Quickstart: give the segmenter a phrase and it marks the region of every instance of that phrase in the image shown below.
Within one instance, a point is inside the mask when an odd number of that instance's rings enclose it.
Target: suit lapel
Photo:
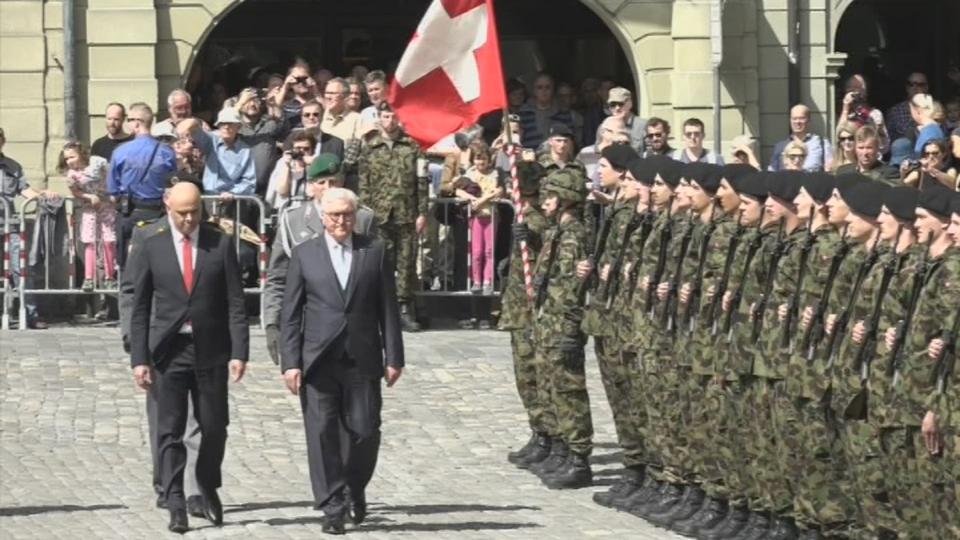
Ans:
[[[345,295],[339,285],[334,267],[333,267],[325,237],[322,235],[315,239],[317,247],[320,253],[321,265],[326,268],[326,273],[330,278],[325,280],[329,288],[333,289],[335,295],[340,298],[343,303]]]
[[[367,252],[366,245],[355,233],[352,238],[353,250],[345,301],[345,305],[349,305],[358,282],[360,269],[363,268],[363,261]]]

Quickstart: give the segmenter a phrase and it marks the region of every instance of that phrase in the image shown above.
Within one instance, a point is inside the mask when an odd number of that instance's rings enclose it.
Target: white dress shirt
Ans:
[[[348,283],[352,258],[352,239],[348,238],[342,244],[335,240],[328,232],[324,232],[324,236],[332,264],[342,290],[346,290]]]
[[[170,224],[174,248],[178,262],[178,266],[181,272],[181,276],[183,276],[184,265],[183,256],[184,235],[177,229],[172,219],[168,217]],[[198,249],[197,247],[199,234],[199,226],[197,226],[190,235],[191,248],[192,270],[195,270],[196,266]],[[180,328],[179,333],[184,334],[192,334],[192,324],[188,321]],[[197,283],[193,283],[194,288]]]

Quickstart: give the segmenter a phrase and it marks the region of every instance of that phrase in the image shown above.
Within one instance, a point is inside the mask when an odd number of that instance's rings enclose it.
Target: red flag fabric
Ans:
[[[482,114],[507,107],[493,4],[493,0],[433,0],[402,57],[390,86],[388,99],[409,135],[426,149],[444,137],[476,122]]]

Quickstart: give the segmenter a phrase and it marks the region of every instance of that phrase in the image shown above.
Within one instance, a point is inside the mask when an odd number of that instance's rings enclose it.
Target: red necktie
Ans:
[[[193,279],[193,266],[192,245],[189,237],[185,236],[184,235],[182,253],[183,267],[182,271],[185,288],[188,295],[192,293]]]

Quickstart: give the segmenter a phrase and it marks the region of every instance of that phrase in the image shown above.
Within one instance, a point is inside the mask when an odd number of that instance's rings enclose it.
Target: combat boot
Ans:
[[[548,435],[538,434],[535,446],[524,458],[515,463],[520,469],[527,469],[533,465],[544,461],[550,454],[552,440]]]
[[[727,505],[726,501],[710,497],[708,497],[700,507],[698,511],[685,520],[676,520],[671,525],[671,529],[675,532],[689,536],[695,535],[699,530],[712,528],[722,521],[727,514]]]
[[[417,321],[409,304],[402,304],[400,307],[400,319],[402,330],[408,332],[418,332],[421,330],[421,326]]]
[[[535,432],[531,432],[530,438],[525,445],[518,450],[509,452],[507,458],[509,463],[516,464],[524,459],[533,449],[536,445],[538,436]]]
[[[594,493],[593,498],[594,502],[605,507],[616,507],[615,503],[628,497],[642,486],[645,473],[644,468],[639,466],[625,468],[623,473],[609,490]]]
[[[549,489],[577,489],[590,486],[592,485],[592,470],[589,463],[589,459],[586,455],[570,452],[565,465],[560,469],[554,472],[544,476],[544,482]]]
[[[652,478],[652,476],[645,474],[644,480],[640,487],[630,495],[623,498],[614,500],[614,508],[621,511],[630,512],[631,508],[645,503],[658,492],[661,487],[661,483]]]
[[[665,487],[661,490],[658,496],[654,497],[640,509],[640,517],[650,520],[652,516],[665,514],[681,502],[685,494],[685,490],[683,485],[666,483]]]
[[[746,507],[732,508],[722,521],[709,528],[706,526],[702,527],[697,531],[698,537],[704,540],[722,540],[736,537],[747,525],[750,518],[751,514]]]
[[[568,452],[568,448],[565,442],[559,439],[554,439],[551,446],[550,455],[544,460],[536,464],[529,467],[529,470],[538,476],[542,477],[557,469],[563,465],[567,458]]]
[[[792,518],[777,516],[772,521],[770,530],[764,540],[797,540],[798,536],[797,529]]]
[[[699,487],[693,486],[687,486],[684,490],[681,498],[679,502],[671,506],[663,512],[652,514],[648,518],[650,522],[662,527],[669,528],[673,522],[689,518],[703,505],[705,494]]]
[[[758,540],[765,539],[770,529],[771,521],[768,512],[756,512],[751,514],[746,526],[736,536],[728,537],[732,540]]]

